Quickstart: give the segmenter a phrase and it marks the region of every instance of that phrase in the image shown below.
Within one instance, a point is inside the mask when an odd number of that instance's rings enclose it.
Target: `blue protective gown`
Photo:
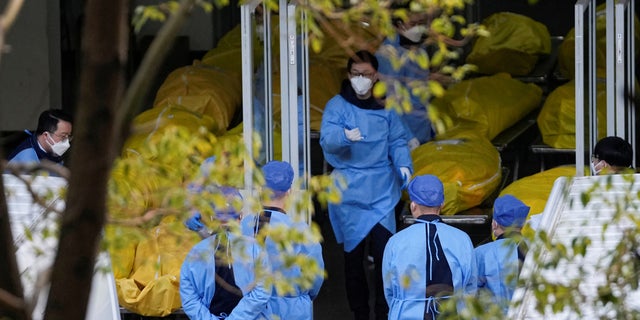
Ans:
[[[273,314],[272,318],[292,320],[307,320],[312,319],[312,300],[316,298],[324,280],[323,276],[318,276],[308,289],[304,289],[299,286],[294,286],[295,293],[282,296],[277,293],[274,287],[268,305],[269,311]],[[283,225],[289,228],[296,228],[300,230],[308,230],[309,226],[303,222],[295,222],[279,208],[266,207],[260,216],[254,214],[245,216],[241,222],[242,234],[248,236],[254,237],[263,225],[258,222],[259,218],[272,227]],[[273,242],[268,237],[265,244],[272,270],[282,273],[285,278],[293,279],[300,277],[301,271],[298,266],[287,268],[283,265],[281,249]],[[319,268],[324,269],[324,263],[322,255],[322,249],[320,243],[316,242],[312,243],[291,243],[294,255],[302,255],[310,257],[318,264]],[[293,253],[289,252],[288,255]]]
[[[404,86],[410,90],[409,82],[417,80],[422,81],[425,85],[429,77],[429,70],[421,67],[413,61],[406,61],[401,65],[399,69],[394,69],[391,63],[391,57],[395,56],[400,57],[405,56],[409,50],[400,45],[399,36],[392,40],[386,38],[380,48],[375,55],[379,62],[378,73],[384,77],[393,78],[401,82]],[[417,138],[421,144],[431,140],[433,136],[432,126],[428,116],[426,104],[417,96],[411,93],[410,98],[413,111],[400,115],[404,124],[410,131],[413,137]],[[395,51],[397,54],[390,54]],[[420,50],[425,51],[422,49],[415,49]],[[387,93],[388,95],[393,93]]]
[[[478,269],[478,288],[488,290],[496,302],[502,307],[504,314],[506,314],[513,294],[517,284],[517,276],[519,272],[520,260],[524,258],[521,253],[519,260],[518,244],[511,239],[499,237],[497,240],[480,246],[475,249],[475,253]]]
[[[19,164],[38,163],[42,160],[48,160],[59,164],[63,164],[63,158],[49,153],[42,149],[38,142],[37,137],[35,134],[27,130],[24,131],[29,135],[22,143],[15,148],[9,156],[9,164]]]
[[[397,320],[424,319],[425,312],[436,313],[440,298],[427,296],[426,289],[430,284],[443,283],[451,283],[455,294],[474,295],[476,291],[477,281],[477,270],[475,261],[473,244],[466,233],[454,227],[444,224],[437,215],[423,215],[415,223],[391,237],[385,249],[382,267],[385,297],[389,305],[389,320]],[[437,271],[438,263],[446,260],[449,270],[442,270],[442,264]],[[464,308],[464,303],[457,303],[458,310]],[[443,279],[442,274],[447,274],[449,278]],[[406,278],[410,279],[407,286],[404,282]]]
[[[399,171],[399,167],[408,167],[413,172],[412,160],[407,145],[406,132],[397,114],[384,109],[366,109],[358,107],[348,101],[341,95],[336,95],[327,104],[322,118],[320,144],[326,161],[334,168],[332,175],[342,194],[341,202],[328,204],[330,219],[337,242],[344,243],[344,252],[351,252],[368,234],[375,224],[379,223],[391,232],[395,234],[395,207],[401,196],[402,179]],[[347,139],[344,132],[345,128],[359,128],[365,140],[354,142]]]
[[[248,259],[234,259],[232,264],[235,283],[242,292],[243,296],[230,315],[212,315],[209,309],[216,290],[215,271],[215,251],[217,246],[221,244],[217,239],[218,235],[214,234],[195,245],[185,259],[181,268],[180,279],[180,295],[184,312],[191,319],[203,320],[210,319],[236,319],[240,320],[257,319],[270,319],[266,307],[272,291],[264,289],[260,282],[256,282],[254,275],[254,266],[255,260],[251,259],[260,256],[260,248],[251,238],[242,236],[246,246],[230,246],[232,257],[248,257]],[[227,233],[231,243],[235,243],[239,238],[231,233]],[[261,259],[261,268],[269,268],[267,259]]]

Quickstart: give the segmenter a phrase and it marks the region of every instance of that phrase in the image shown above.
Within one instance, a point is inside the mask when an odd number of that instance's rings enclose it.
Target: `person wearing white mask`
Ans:
[[[414,61],[407,60],[398,68],[393,66],[392,61],[405,57],[412,51],[418,54],[426,54],[424,43],[428,32],[428,14],[422,13],[408,12],[406,21],[400,18],[394,18],[392,22],[396,32],[395,36],[385,39],[375,54],[380,63],[379,70],[382,80],[389,83],[387,87],[389,91],[392,87],[390,81],[397,80],[409,91],[412,110],[401,115],[403,123],[408,132],[407,139],[411,150],[433,139],[435,134],[428,116],[427,107],[427,102],[411,92],[410,83],[414,81],[423,81],[425,85],[430,76],[429,68],[424,68]],[[408,3],[395,9],[408,10]],[[387,94],[391,96],[392,92]]]
[[[37,163],[46,160],[63,165],[63,156],[69,148],[72,138],[72,125],[73,121],[72,116],[59,109],[52,109],[44,111],[40,114],[37,128],[35,132],[24,130],[30,136],[22,142],[9,156],[9,165],[14,164]]]
[[[610,174],[629,173],[633,173],[632,165],[633,159],[633,148],[628,142],[621,138],[616,136],[610,136],[601,139],[595,145],[590,164],[592,175]]]
[[[384,248],[388,240],[395,232],[395,206],[399,202],[402,188],[407,185],[413,171],[412,161],[405,136],[406,132],[399,117],[395,112],[385,109],[383,102],[373,96],[372,89],[378,78],[377,72],[378,62],[375,56],[367,51],[358,51],[347,63],[348,79],[343,82],[341,92],[328,102],[323,113],[320,134],[320,143],[326,161],[334,168],[332,175],[336,185],[341,192],[341,202],[328,205],[329,216],[337,242],[344,245],[346,291],[350,308],[356,319],[369,319],[370,313],[367,278],[363,262],[366,255],[367,239],[375,268],[374,279],[376,292],[375,307],[375,319],[387,319],[388,307],[383,294],[381,264]]]

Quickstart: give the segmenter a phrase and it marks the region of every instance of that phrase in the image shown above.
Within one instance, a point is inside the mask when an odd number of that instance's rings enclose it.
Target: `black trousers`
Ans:
[[[374,261],[374,266],[373,283],[375,291],[375,308],[374,308],[376,319],[388,319],[388,311],[389,309],[384,296],[382,277],[382,259],[385,247],[392,233],[380,224],[376,224],[370,231],[367,237],[350,252],[344,252],[345,264],[345,277],[347,296],[350,308],[354,314],[356,320],[369,320],[370,307],[369,306],[369,287],[367,281],[367,275],[364,262],[366,256],[372,256]],[[366,252],[367,246],[367,239],[369,242],[369,252]]]

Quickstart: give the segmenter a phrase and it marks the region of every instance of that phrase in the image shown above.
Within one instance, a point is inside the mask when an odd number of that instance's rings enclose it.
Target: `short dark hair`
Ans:
[[[47,132],[56,132],[58,124],[60,120],[68,122],[73,124],[73,119],[71,115],[67,113],[60,109],[51,109],[42,112],[39,117],[38,121],[38,125],[36,131],[36,135],[44,134],[42,133]]]
[[[601,160],[606,161],[609,165],[613,166],[626,168],[627,167],[631,167],[633,159],[633,151],[632,147],[628,142],[621,138],[616,136],[610,136],[602,139],[597,142],[594,148],[593,156]]]
[[[370,52],[366,50],[360,50],[355,53],[354,56],[350,57],[347,64],[347,72],[351,72],[351,68],[354,63],[370,63],[377,72],[378,68],[378,61],[376,57]]]

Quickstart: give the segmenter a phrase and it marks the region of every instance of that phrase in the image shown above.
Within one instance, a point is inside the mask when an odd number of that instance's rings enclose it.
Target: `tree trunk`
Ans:
[[[78,103],[73,129],[75,138],[71,152],[71,173],[66,204],[66,210],[61,220],[59,244],[51,276],[51,287],[45,313],[45,319],[84,320],[87,309],[98,246],[106,217],[106,206],[107,184],[111,167],[115,157],[112,147],[114,119],[124,92],[128,37],[128,0],[88,0],[86,4],[82,46],[83,54],[82,69]]]

